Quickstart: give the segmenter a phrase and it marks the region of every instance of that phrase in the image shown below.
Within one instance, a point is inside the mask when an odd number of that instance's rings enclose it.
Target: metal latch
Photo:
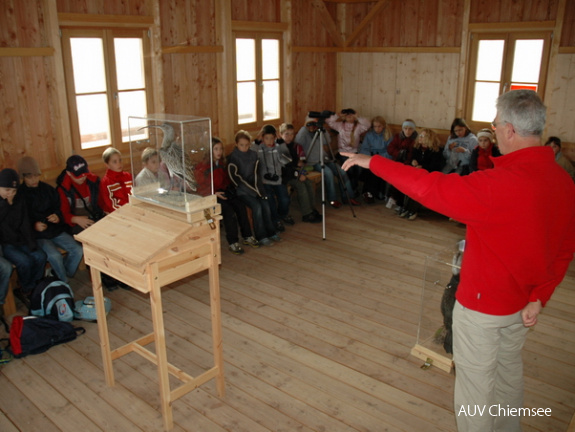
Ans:
[[[207,222],[210,225],[211,229],[216,229],[215,221],[214,220],[209,210],[210,209],[204,209],[204,215]]]
[[[428,369],[432,366],[433,361],[432,359],[428,357],[424,364],[421,367],[421,369],[427,370]]]

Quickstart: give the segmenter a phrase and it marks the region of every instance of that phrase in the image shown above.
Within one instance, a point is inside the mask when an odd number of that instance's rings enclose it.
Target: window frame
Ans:
[[[88,159],[99,158],[105,148],[111,146],[117,148],[124,153],[129,153],[129,140],[122,140],[121,122],[119,100],[119,91],[117,83],[114,38],[138,38],[142,40],[144,80],[144,89],[146,96],[147,113],[153,106],[153,99],[151,53],[151,46],[148,28],[116,28],[112,27],[94,28],[62,27],[62,48],[70,122],[72,143],[74,153],[81,155]],[[106,97],[108,104],[108,115],[110,127],[110,142],[100,146],[84,149],[82,147],[79,124],[71,49],[71,38],[97,38],[102,39],[106,85]]]
[[[543,99],[545,93],[553,33],[552,29],[541,29],[531,30],[519,28],[513,29],[505,27],[497,28],[483,28],[477,27],[470,32],[470,41],[469,58],[466,77],[467,84],[465,92],[464,113],[464,117],[470,127],[475,130],[491,127],[490,121],[473,121],[472,118],[475,92],[476,74],[479,46],[480,40],[504,40],[503,62],[499,84],[500,84],[499,93],[501,95],[511,83],[511,77],[513,64],[515,44],[516,40],[536,39],[540,39],[544,40],[537,94]]]
[[[285,114],[285,108],[284,103],[285,99],[284,66],[284,56],[283,35],[283,31],[244,31],[238,30],[232,32],[233,50],[233,85],[234,107],[234,126],[235,130],[241,129],[248,130],[259,130],[265,124],[272,124],[279,127]],[[255,80],[256,90],[256,121],[247,123],[239,123],[238,106],[238,94],[237,90],[238,82],[237,78],[236,45],[236,39],[255,39],[255,58],[256,76]],[[278,41],[278,64],[279,98],[279,114],[277,119],[264,120],[263,103],[263,85],[264,81],[262,77],[262,39],[273,39]]]

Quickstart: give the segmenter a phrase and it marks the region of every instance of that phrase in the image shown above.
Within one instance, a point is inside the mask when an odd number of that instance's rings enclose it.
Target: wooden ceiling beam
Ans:
[[[352,44],[364,30],[371,22],[374,18],[382,9],[382,8],[388,4],[388,0],[379,0],[371,9],[366,16],[345,42],[346,47]]]
[[[318,12],[325,27],[335,44],[339,47],[344,47],[344,39],[335,22],[327,9],[323,0],[312,0],[312,5]]]

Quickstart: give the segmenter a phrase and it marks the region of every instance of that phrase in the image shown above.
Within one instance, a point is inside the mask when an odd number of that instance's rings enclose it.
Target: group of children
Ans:
[[[395,206],[400,217],[415,220],[421,205],[367,170],[344,172],[330,146],[331,136],[327,130],[318,127],[318,119],[308,118],[296,135],[294,125],[283,123],[278,132],[273,125],[265,125],[254,140],[247,131],[240,130],[235,136],[235,147],[226,159],[222,140],[212,137],[212,161],[198,164],[195,169],[197,178],[213,176],[213,189],[221,206],[224,228],[230,251],[235,254],[245,253],[243,247],[271,246],[280,241],[286,224],[293,225],[295,221],[289,212],[291,201],[288,187],[296,191],[303,222],[317,223],[322,221],[322,215],[315,209],[315,188],[308,176],[310,171],[323,171],[327,200],[332,207],[339,208],[344,203],[359,205],[359,183],[363,184],[363,201],[372,205],[379,198],[390,208]],[[3,304],[13,266],[18,273],[22,294],[28,295],[45,272],[45,264],[49,262],[54,275],[64,282],[74,275],[83,256],[82,246],[72,237],[127,203],[132,190],[132,175],[123,169],[121,152],[114,148],[107,148],[102,156],[108,170],[102,179],[89,171],[87,161],[79,155],[71,156],[56,181],[56,189],[41,180],[41,171],[36,160],[28,155],[17,162],[17,170],[5,169],[0,172],[0,304]],[[493,167],[492,157],[500,156],[492,129],[483,129],[474,135],[462,118],[453,120],[448,141],[442,147],[438,134],[425,127],[418,132],[414,121],[410,119],[404,121],[400,132],[394,136],[383,117],[377,116],[370,121],[357,116],[354,109],[346,109],[326,119],[327,124],[337,133],[338,150],[380,156],[427,170],[463,175]],[[157,182],[164,188],[171,188],[168,173],[160,169],[161,161],[157,149],[147,147],[142,154],[143,168],[136,178],[136,186]],[[104,275],[103,281],[107,288],[128,287]],[[339,200],[336,191],[336,182],[339,186]]]
[[[15,293],[25,300],[30,295],[38,282],[45,274],[46,263],[50,263],[51,273],[60,280],[66,282],[75,274],[83,257],[82,246],[72,236],[87,228],[106,215],[128,202],[132,186],[131,174],[123,170],[121,154],[117,149],[109,148],[103,152],[103,159],[108,169],[102,180],[89,171],[87,162],[82,156],[74,155],[67,159],[66,167],[57,178],[56,188],[40,180],[42,173],[38,163],[33,157],[25,156],[18,161],[16,170],[7,168],[0,171],[0,243],[2,250],[0,261],[0,305],[4,304],[10,277],[15,266],[21,288]],[[120,283],[109,278],[102,277],[108,289],[115,289]],[[4,307],[0,307],[1,315]]]

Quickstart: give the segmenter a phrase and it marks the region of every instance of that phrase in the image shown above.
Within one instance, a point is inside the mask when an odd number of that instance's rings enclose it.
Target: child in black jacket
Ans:
[[[46,261],[46,254],[37,246],[29,219],[25,201],[17,192],[19,177],[16,171],[12,169],[5,169],[0,172],[0,241],[5,258],[15,265],[24,295],[30,295],[37,282],[43,277]]]

